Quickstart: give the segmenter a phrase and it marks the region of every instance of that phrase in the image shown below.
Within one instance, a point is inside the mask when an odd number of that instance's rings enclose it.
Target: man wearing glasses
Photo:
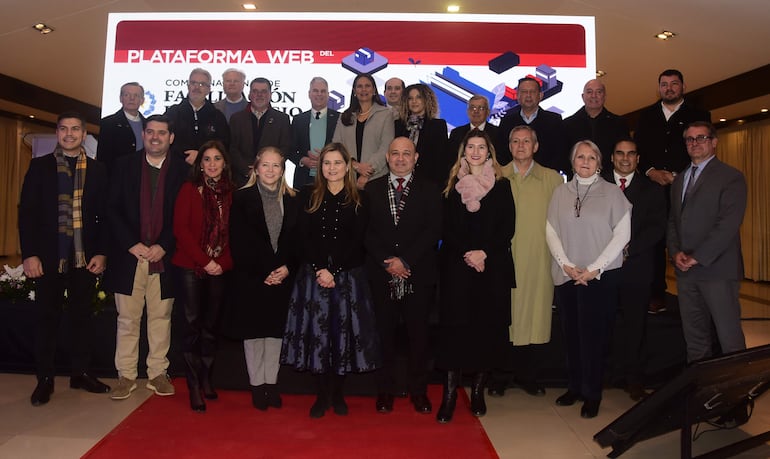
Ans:
[[[204,143],[210,140],[218,140],[223,142],[225,146],[229,146],[230,133],[225,116],[208,100],[211,89],[211,75],[206,69],[196,68],[191,72],[188,82],[188,96],[178,104],[168,108],[165,114],[172,124],[175,134],[175,139],[171,149],[172,154],[181,155],[189,165],[194,163],[199,147]]]
[[[473,129],[485,131],[494,142],[498,137],[498,127],[486,122],[490,112],[488,99],[484,96],[479,95],[475,95],[468,100],[467,115],[469,120],[469,124],[462,125],[455,128],[451,131],[449,138],[449,151],[455,159],[463,139],[468,132]],[[495,143],[495,150],[497,159],[500,164],[508,164],[512,159],[507,147],[501,151]]]
[[[272,83],[267,78],[259,77],[251,80],[249,96],[250,103],[247,109],[233,115],[230,120],[231,138],[231,159],[233,166],[233,180],[239,185],[243,185],[248,178],[251,167],[258,151],[263,147],[270,146],[277,148],[287,157],[291,151],[292,144],[291,125],[288,115],[271,107]]]
[[[684,132],[683,138],[691,163],[673,180],[667,236],[668,252],[675,266],[680,311],[689,362],[712,357],[712,325],[715,330],[723,353],[745,350],[745,341],[740,322],[739,287],[744,275],[739,231],[746,207],[747,187],[743,173],[715,158],[717,140],[715,128],[709,122],[695,122],[690,124]]]

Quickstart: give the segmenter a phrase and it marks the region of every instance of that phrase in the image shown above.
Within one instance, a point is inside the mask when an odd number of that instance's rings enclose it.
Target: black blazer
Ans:
[[[393,256],[401,258],[408,266],[412,273],[409,280],[415,285],[435,285],[438,278],[438,242],[441,237],[442,200],[438,186],[433,182],[415,175],[410,186],[410,192],[397,226],[394,223],[388,198],[390,174],[367,183],[366,190],[369,200],[369,222],[364,241],[367,253],[366,266],[368,276],[374,283],[385,284],[391,277],[383,267],[383,260]]]
[[[602,171],[608,171],[611,179],[613,170],[612,157],[615,145],[620,139],[629,137],[628,126],[623,118],[603,108],[597,117],[592,119],[582,106],[577,112],[563,121],[567,134],[567,146],[568,150],[577,142],[583,140],[590,140],[597,144],[602,155]]]
[[[117,158],[128,155],[136,154],[137,150],[136,139],[132,128],[123,110],[121,109],[115,113],[106,117],[101,120],[98,140],[96,160],[106,164],[108,173],[112,174],[114,162]],[[140,120],[144,123],[146,119],[139,113]]]
[[[168,108],[165,114],[171,122],[174,134],[174,140],[171,146],[171,152],[183,159],[185,158],[184,152],[188,150],[197,150],[206,142],[210,140],[219,140],[229,149],[230,133],[226,117],[207,100],[197,113],[197,120],[187,97],[178,104]]]
[[[114,166],[122,172],[111,178],[109,197],[109,215],[110,245],[108,249],[108,267],[105,273],[105,287],[108,291],[128,295],[132,293],[134,277],[138,260],[127,250],[141,241],[140,220],[140,201],[141,169],[146,159],[144,149],[136,155],[119,158]],[[157,242],[166,252],[163,261],[166,270],[161,275],[161,294],[163,299],[174,297],[170,272],[171,260],[176,244],[173,232],[173,215],[176,198],[179,190],[188,175],[189,167],[180,156],[169,153],[165,161],[170,161],[165,183],[163,206],[163,227]]]
[[[300,165],[301,158],[305,157],[310,149],[310,144],[309,131],[312,111],[306,111],[294,117],[291,128],[293,138],[292,147],[287,153],[287,157],[296,165],[294,175],[293,188],[299,189],[308,184],[313,183],[314,178],[309,176],[309,169]],[[327,120],[325,144],[331,143],[339,116],[339,112],[327,108]]]
[[[32,159],[25,177],[21,193],[18,218],[19,222],[19,234],[23,260],[36,255],[41,261],[45,274],[55,274],[58,268],[58,188],[56,159],[53,153],[45,156]],[[86,262],[94,256],[106,254],[108,230],[106,223],[108,178],[105,165],[88,157],[82,200],[83,237]]]
[[[254,116],[249,105],[245,110],[233,114],[230,119],[230,156],[233,167],[233,180],[240,185],[245,183],[249,173],[249,168],[252,164],[259,149],[266,146],[272,146],[277,148],[286,156],[291,150],[291,127],[288,115],[273,108],[268,109],[263,115],[266,119],[257,149],[254,145],[252,120]]]
[[[485,125],[484,130],[492,140],[495,150],[497,160],[502,166],[512,161],[512,156],[508,147],[507,137],[503,145],[500,144],[499,128],[487,122]],[[457,127],[452,130],[449,137],[449,149],[452,154],[452,165],[456,162],[461,144],[464,137],[470,130],[470,123]]]
[[[447,136],[447,127],[445,119],[425,119],[416,147],[419,158],[415,168],[415,174],[420,177],[427,178],[442,187],[447,181],[449,172],[456,159],[456,155],[451,153]],[[403,120],[397,119],[395,123],[395,137],[409,137],[409,132]]]
[[[710,113],[691,106],[685,101],[667,122],[663,113],[660,101],[644,109],[640,114],[634,137],[640,157],[639,169],[644,175],[649,168],[681,173],[691,162],[683,138],[683,132],[690,123],[696,121],[711,121]]]
[[[534,160],[543,166],[559,171],[564,171],[571,179],[572,171],[569,156],[570,145],[567,145],[567,137],[561,115],[539,108],[537,116],[533,122],[529,125],[537,134],[539,146],[538,150],[534,155]],[[517,106],[506,114],[500,122],[498,142],[499,149],[507,149],[509,132],[515,127],[526,124],[521,115],[521,107]]]
[[[283,218],[277,252],[273,250],[265,218],[262,198],[257,185],[238,190],[233,195],[233,203],[230,211],[229,234],[233,264],[233,268],[228,296],[228,305],[230,309],[225,327],[226,335],[239,339],[249,339],[267,337],[281,337],[284,330],[289,299],[297,268],[296,245],[296,230],[299,212],[299,200],[286,194],[282,197],[283,207]],[[279,286],[269,286],[263,283],[270,272],[286,264],[290,274]]]
[[[636,283],[646,283],[652,281],[653,269],[654,248],[665,235],[667,221],[666,216],[666,198],[662,188],[638,171],[634,174],[633,179],[623,192],[632,205],[631,222],[631,236],[627,251],[628,255],[623,264],[621,273],[624,281]],[[604,178],[611,183],[615,184],[613,170],[603,173]]]

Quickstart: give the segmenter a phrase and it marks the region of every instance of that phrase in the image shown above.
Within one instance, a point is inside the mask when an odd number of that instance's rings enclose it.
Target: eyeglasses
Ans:
[[[703,135],[699,135],[695,137],[693,137],[689,136],[684,138],[684,141],[686,145],[694,144],[695,143],[699,144],[703,144],[712,139],[713,139],[713,136]]]
[[[210,83],[206,82],[196,81],[189,81],[188,84],[192,87],[210,87]]]
[[[469,111],[474,112],[483,112],[488,111],[488,108],[484,106],[480,106],[470,105],[468,108]]]

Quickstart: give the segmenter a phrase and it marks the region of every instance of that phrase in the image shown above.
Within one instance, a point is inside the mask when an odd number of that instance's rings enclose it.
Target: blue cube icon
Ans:
[[[355,62],[362,65],[366,65],[372,63],[374,59],[375,55],[374,51],[366,47],[362,47],[355,51],[354,56]]]

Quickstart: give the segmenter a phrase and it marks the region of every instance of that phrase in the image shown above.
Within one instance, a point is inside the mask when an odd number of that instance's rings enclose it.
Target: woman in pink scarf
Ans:
[[[440,258],[440,328],[436,366],[447,371],[441,406],[437,415],[438,422],[446,423],[451,420],[456,402],[456,393],[463,371],[472,373],[471,410],[475,416],[482,416],[487,412],[483,393],[488,370],[500,365],[499,360],[509,345],[508,328],[511,322],[510,311],[510,289],[515,287],[514,269],[510,245],[515,226],[515,206],[509,182],[502,175],[491,140],[486,133],[475,129],[466,134],[444,191],[443,236]]]

